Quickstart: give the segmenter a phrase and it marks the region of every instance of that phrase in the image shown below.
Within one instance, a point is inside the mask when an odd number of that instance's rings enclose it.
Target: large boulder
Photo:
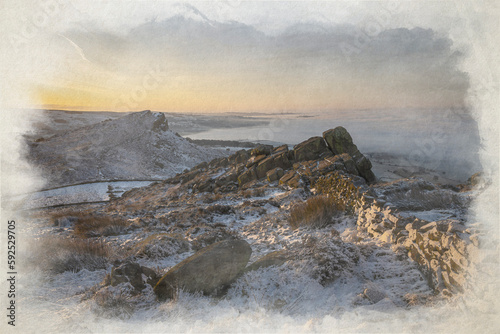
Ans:
[[[249,159],[248,160],[246,164],[246,167],[249,168],[257,164],[263,160],[266,159],[267,155],[261,154],[263,155],[253,156]]]
[[[257,174],[257,178],[261,179],[262,178],[266,176],[267,172],[274,168],[279,167],[277,166],[276,165],[276,161],[273,159],[275,158],[271,156],[259,163],[256,170]]]
[[[238,175],[236,171],[235,170],[231,170],[227,172],[219,177],[217,177],[215,181],[215,185],[218,187],[225,186],[231,183],[234,183],[238,181]]]
[[[272,145],[267,145],[261,144],[259,145],[253,149],[252,148],[251,155],[253,156],[264,155],[268,155],[272,153],[273,147]]]
[[[286,145],[282,145],[274,148],[273,149],[271,153],[273,154],[284,153],[288,152],[288,145],[284,144]]]
[[[241,174],[238,178],[238,182],[240,186],[241,186],[247,183],[256,179],[257,179],[257,176],[255,166],[254,166],[249,169]]]
[[[294,146],[295,161],[317,160],[331,154],[326,145],[325,140],[321,137],[311,137],[311,138]]]
[[[350,174],[357,175],[359,175],[356,163],[355,162],[351,156],[347,153],[343,153],[336,156],[339,157],[343,163],[346,171]]]
[[[327,130],[323,133],[323,137],[327,144],[329,149],[336,155],[347,153],[353,160],[360,175],[369,182],[375,181],[375,176],[371,170],[372,166],[371,161],[361,153],[353,142],[352,137],[344,127],[339,126],[334,129]]]
[[[207,192],[211,192],[214,190],[215,184],[214,180],[208,175],[203,175],[200,177],[196,178],[195,182],[193,184],[193,188],[192,188],[194,193]]]
[[[274,154],[273,157],[275,161],[277,167],[279,167],[285,170],[286,169],[290,168],[292,165],[292,164],[289,159],[288,156],[287,152],[281,152]]]
[[[200,292],[206,295],[211,295],[215,294],[223,289],[239,276],[245,268],[250,258],[252,251],[250,246],[245,240],[226,240],[211,245],[199,251],[170,269],[159,281],[155,286],[154,291],[159,300],[165,300],[169,298],[174,298],[179,290],[183,290],[191,293]]]
[[[282,185],[286,185],[293,188],[297,188],[302,184],[302,180],[301,176],[298,172],[294,170],[291,170],[287,172],[279,179],[279,184]]]
[[[273,182],[279,180],[284,174],[283,168],[277,167],[273,169],[269,171],[268,171],[266,175],[269,182]]]
[[[291,165],[287,157],[285,152],[279,154],[267,157],[267,158],[259,163],[256,168],[257,178],[261,178],[266,177],[268,171],[278,167],[284,169],[288,169]]]
[[[352,156],[358,149],[356,145],[354,144],[351,136],[345,128],[341,126],[335,127],[337,128],[327,130],[327,131],[323,132],[323,137],[327,144],[330,150],[336,155],[344,153],[347,153]]]
[[[248,152],[245,150],[240,150],[230,157],[236,164],[243,163],[244,163],[248,160],[249,156]]]

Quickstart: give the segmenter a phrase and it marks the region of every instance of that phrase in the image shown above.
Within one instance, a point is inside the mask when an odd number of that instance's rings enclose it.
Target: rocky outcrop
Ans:
[[[346,153],[351,156],[360,175],[369,182],[373,182],[375,180],[375,176],[371,170],[372,166],[370,160],[363,155],[358,149],[356,145],[354,144],[350,135],[344,127],[339,126],[334,129],[327,130],[323,133],[323,137],[332,152],[337,155]]]
[[[158,132],[166,131],[169,129],[168,122],[168,121],[163,113],[157,113],[159,114],[154,114],[156,115],[156,119],[153,123],[152,128],[153,131]],[[151,111],[147,111],[145,112],[149,112]]]
[[[350,156],[346,154],[327,157],[322,160],[311,160],[303,162],[298,162],[293,165],[293,169],[285,173],[282,178],[280,178],[279,183],[295,188],[304,184],[313,185],[320,177],[329,175],[337,171],[350,174],[351,178],[355,181],[357,185],[366,184],[365,180],[358,176],[357,171]]]
[[[257,175],[255,170],[255,166],[254,168],[251,168],[242,173],[238,178],[238,182],[240,186],[250,182],[257,179]]]
[[[226,158],[216,159],[207,164],[200,164],[188,172],[182,173],[166,182],[171,183],[180,183],[185,184],[195,192],[216,192],[223,193],[232,191],[237,187],[245,189],[253,186],[264,180],[274,182],[291,187],[296,187],[313,185],[318,178],[337,171],[349,174],[355,179],[364,180],[370,182],[375,180],[369,160],[361,154],[344,128],[339,127],[325,132],[325,138],[316,136],[296,145],[293,150],[289,150],[287,144],[274,148],[269,145],[259,145],[250,151],[241,150]],[[338,143],[334,145],[335,135],[340,132]],[[335,153],[330,147],[337,147]],[[326,137],[332,144],[327,144]]]
[[[285,152],[272,155],[263,160],[257,165],[256,170],[257,175],[258,179],[266,177],[267,172],[275,168],[287,169],[291,167],[291,164],[288,159]]]
[[[331,151],[335,154],[339,154],[346,153],[351,154],[351,155],[357,151],[357,147],[353,143],[352,138],[344,127],[339,126],[333,129],[330,129],[324,132],[323,133],[323,137]]]
[[[297,188],[304,183],[303,179],[301,174],[295,170],[290,170],[282,176],[279,180],[279,184],[284,185],[286,185],[292,188]]]
[[[243,163],[247,161],[249,157],[249,155],[247,151],[245,150],[239,150],[232,156],[235,163]]]
[[[243,272],[250,258],[252,250],[247,242],[242,240],[226,240],[211,245],[199,251],[190,257],[181,262],[168,271],[159,281],[153,289],[159,300],[165,300],[170,298],[174,298],[181,289],[190,293],[201,292],[207,295],[213,295],[218,293],[228,285]]]

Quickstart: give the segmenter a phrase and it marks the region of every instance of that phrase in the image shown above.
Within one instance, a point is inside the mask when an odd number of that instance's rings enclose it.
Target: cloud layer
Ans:
[[[385,28],[384,23],[374,20],[363,26],[314,21],[292,22],[278,33],[263,32],[254,26],[234,21],[220,22],[210,19],[191,5],[181,13],[161,20],[154,19],[117,32],[83,24],[63,31],[53,38],[65,63],[48,82],[38,86],[38,92],[43,104],[63,107],[122,110],[152,109],[174,111],[321,110],[362,108],[424,108],[462,106],[468,85],[468,77],[455,68],[462,55],[449,38],[431,29],[415,28]]]

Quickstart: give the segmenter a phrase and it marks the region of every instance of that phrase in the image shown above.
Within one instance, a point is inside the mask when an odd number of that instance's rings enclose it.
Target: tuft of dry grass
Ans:
[[[61,273],[67,271],[71,271],[76,272],[85,269],[92,271],[106,268],[112,255],[112,252],[108,245],[99,240],[81,239],[77,238],[65,239],[58,239],[54,237],[48,237],[41,240],[35,245],[33,261],[44,270],[53,273]]]
[[[100,316],[107,318],[118,318],[122,320],[129,319],[135,310],[135,307],[129,290],[117,288],[111,286],[107,286],[97,291],[94,297],[95,304],[99,307],[93,310]]]
[[[84,211],[66,210],[62,210],[48,213],[47,216],[50,220],[54,226],[65,227],[73,224],[79,217],[83,217],[89,215],[91,212],[86,210]]]
[[[52,225],[62,227],[73,226],[75,235],[84,238],[115,235],[122,234],[129,225],[130,227],[130,223],[124,219],[119,217],[118,218],[98,213],[93,212],[89,210],[80,211],[64,210],[63,211],[53,212],[48,215],[48,218],[52,221]]]
[[[189,250],[189,242],[181,235],[162,233],[158,233],[149,236],[134,246],[129,255],[153,259],[158,259],[185,252]]]
[[[331,197],[323,195],[310,198],[306,201],[295,205],[290,212],[290,217],[288,221],[293,229],[305,226],[317,228],[321,228],[334,223],[335,221],[335,216],[346,211],[346,207],[343,203],[336,201]]]
[[[118,235],[123,233],[126,228],[129,224],[124,219],[111,217],[102,215],[90,215],[86,216],[81,216],[77,218],[74,224],[74,232],[76,236],[83,237],[94,237],[103,236]]]

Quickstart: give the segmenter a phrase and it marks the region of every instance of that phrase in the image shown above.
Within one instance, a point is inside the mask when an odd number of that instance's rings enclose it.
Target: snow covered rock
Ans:
[[[106,286],[110,285],[112,286],[116,286],[123,283],[130,283],[136,291],[141,291],[146,287],[146,283],[152,286],[155,285],[159,278],[156,273],[152,269],[142,266],[137,263],[128,261],[123,263],[118,266],[113,268],[110,274],[105,277],[103,284]]]
[[[383,291],[372,285],[370,285],[365,289],[363,293],[365,297],[369,299],[373,304],[375,304],[386,298],[387,298],[387,294]]]
[[[179,290],[183,290],[191,293],[200,292],[209,295],[214,294],[218,292],[233,281],[238,275],[242,273],[247,264],[252,252],[250,245],[246,241],[240,240],[226,240],[211,245],[199,251],[190,257],[181,262],[168,271],[160,280],[155,287],[154,290],[159,300],[164,300],[175,297]]]

